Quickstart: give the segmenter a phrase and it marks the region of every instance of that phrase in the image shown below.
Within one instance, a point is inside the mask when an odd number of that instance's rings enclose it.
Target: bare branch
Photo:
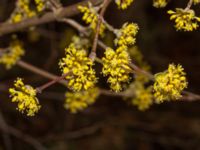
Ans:
[[[41,69],[34,66],[30,64],[28,64],[28,63],[21,60],[20,59],[17,63],[17,65],[25,69],[40,75],[48,79],[54,80],[55,79],[59,77],[60,76],[57,76]],[[58,82],[64,85],[67,85],[67,81],[63,80],[59,80]]]
[[[185,9],[186,11],[190,9],[193,3],[193,0],[189,0]]]
[[[63,74],[63,75],[56,78],[52,80],[41,86],[36,88],[37,92],[42,93],[43,90],[58,82],[63,80],[66,76],[68,73],[67,74]]]
[[[6,133],[16,137],[28,143],[33,146],[36,150],[46,150],[46,149],[39,141],[32,137],[28,135],[23,133],[17,129],[13,127],[8,125],[4,119],[2,114],[0,111],[0,130],[1,130]]]
[[[100,29],[101,24],[103,19],[103,16],[107,8],[111,1],[112,0],[104,0],[102,8],[98,17],[98,20],[96,30],[94,39],[92,48],[91,52],[89,56],[92,60],[95,60],[96,54],[96,52],[98,40]]]
[[[103,1],[101,0],[85,0],[85,1],[69,6],[62,8],[60,12],[55,15],[55,13],[51,12],[49,12],[45,14],[41,17],[34,17],[23,21],[18,23],[14,24],[5,23],[1,24],[0,29],[0,36],[14,32],[24,29],[29,27],[38,25],[50,22],[55,21],[60,18],[69,17],[73,16],[79,13],[79,10],[77,8],[78,5],[87,5],[88,2],[91,2],[94,6],[99,4]]]

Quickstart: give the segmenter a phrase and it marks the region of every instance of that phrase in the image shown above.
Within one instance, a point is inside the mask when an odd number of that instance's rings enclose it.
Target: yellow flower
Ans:
[[[29,18],[34,16],[37,14],[35,12],[31,10],[29,4],[30,6],[30,0],[18,0],[17,4],[17,8],[20,12],[21,10],[21,12],[25,17]]]
[[[125,8],[126,10],[128,6],[132,4],[131,3],[134,1],[132,0],[115,0],[115,2],[118,6],[118,8],[124,10]]]
[[[11,16],[9,20],[10,23],[17,23],[25,19],[30,18],[36,15],[36,12],[30,9],[30,0],[19,0],[16,2],[16,6],[15,9],[11,15]]]
[[[21,13],[17,13],[11,17],[13,18],[11,19],[13,23],[16,23],[21,21],[23,17]]]
[[[200,2],[200,0],[193,0],[194,5],[199,4]]]
[[[153,0],[153,6],[157,8],[162,8],[166,6],[167,4],[167,0]]]
[[[159,103],[163,102],[165,100],[171,100],[169,99],[175,100],[181,98],[181,92],[182,92],[184,88],[186,88],[188,84],[186,80],[186,74],[184,71],[184,70],[181,65],[179,65],[175,66],[174,64],[170,64],[167,71],[159,73],[155,75],[155,82],[153,87],[154,91],[154,95],[156,99],[156,102]]]
[[[139,29],[138,25],[134,23],[125,23],[122,27],[118,32],[117,34],[117,38],[115,40],[115,44],[121,46],[121,45],[125,45],[126,46],[135,44],[136,40],[135,37]]]
[[[200,22],[200,18],[195,16],[195,12],[194,11],[190,9],[186,9],[176,8],[176,11],[169,10],[168,13],[169,14],[171,15],[170,20],[175,20],[175,28],[178,30],[188,31],[192,31],[197,29],[199,25],[198,26],[198,22]]]
[[[11,88],[9,89],[10,97],[12,98],[12,102],[17,102],[18,104],[18,108],[16,109],[23,113],[26,112],[27,114],[27,116],[33,116],[38,112],[41,107],[38,100],[36,96],[37,92],[36,91],[32,86],[28,85],[24,85],[24,84],[21,78],[17,78],[17,79],[14,84],[15,88]]]
[[[47,0],[35,0],[36,6],[38,12],[42,12],[45,8],[46,7],[45,2]]]
[[[86,108],[90,105],[91,105],[95,102],[97,97],[98,97],[99,93],[99,92],[98,88],[94,88],[90,89],[86,91],[77,92],[73,93],[69,92],[66,92],[65,97],[66,95],[66,98],[64,106],[66,109],[70,110],[71,113],[77,113],[77,112],[82,110]]]
[[[125,46],[120,46],[115,52],[112,48],[107,48],[105,52],[105,57],[102,58],[103,63],[103,67],[102,72],[105,76],[109,76],[107,81],[111,84],[111,89],[117,92],[122,90],[122,83],[127,82],[130,80],[129,73],[131,72],[131,68],[129,67],[130,59],[127,51],[127,47]]]
[[[142,82],[135,81],[134,83],[133,81],[134,91],[135,95],[133,99],[132,97],[132,104],[137,106],[139,110],[143,111],[147,109],[153,104],[153,100],[152,89],[151,87],[145,88],[143,84],[142,83]]]
[[[89,39],[85,37],[75,36],[72,37],[72,42],[77,49],[83,49],[81,48],[85,49],[89,49],[91,47],[91,43]]]
[[[90,28],[95,32],[96,30],[98,19],[98,14],[96,10],[92,7],[90,3],[89,2],[89,7],[83,6],[78,6],[79,11],[83,13],[83,15],[82,19],[88,24],[90,24]],[[102,36],[104,35],[104,31],[106,27],[105,26],[103,23],[101,23],[100,28],[99,34]]]
[[[64,58],[63,57],[59,63],[59,65],[62,70],[63,74],[67,74],[66,77],[67,80],[69,80],[68,85],[69,88],[75,91],[86,90],[93,87],[97,81],[97,79],[95,75],[95,70],[92,68],[93,64],[92,60],[89,58],[88,58],[86,53],[85,50],[81,49],[76,49],[74,45],[75,44],[70,44],[68,48],[65,49],[66,55]]]
[[[23,49],[22,44],[19,40],[15,39],[15,40],[11,42],[9,48],[5,50],[7,51],[1,53],[3,54],[0,54],[0,63],[5,65],[6,68],[9,69],[14,65],[16,64],[16,63],[20,58],[20,57],[24,55],[24,47]]]

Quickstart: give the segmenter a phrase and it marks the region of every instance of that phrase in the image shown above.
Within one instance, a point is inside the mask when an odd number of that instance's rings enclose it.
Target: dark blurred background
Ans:
[[[105,150],[109,149],[114,150],[130,150],[134,149],[141,150],[152,150],[156,149],[171,150],[195,150],[200,149],[200,108],[200,101],[188,102],[170,102],[159,105],[154,105],[148,110],[143,112],[138,111],[136,107],[130,106],[120,98],[114,97],[100,96],[95,104],[91,106],[87,109],[77,114],[71,114],[63,108],[64,99],[62,95],[67,90],[58,84],[49,88],[39,97],[42,108],[39,113],[34,117],[27,117],[15,110],[16,105],[10,101],[6,88],[11,87],[16,77],[23,77],[25,81],[36,87],[48,81],[44,78],[16,66],[9,70],[5,70],[4,66],[0,66],[0,110],[7,124],[28,135],[35,138],[45,146],[48,150]],[[200,33],[199,29],[192,32],[177,32],[173,26],[173,22],[169,20],[169,16],[166,11],[170,9],[174,10],[177,7],[185,7],[188,1],[186,0],[171,0],[165,9],[157,9],[152,6],[152,0],[135,0],[133,4],[127,10],[123,11],[118,10],[114,2],[108,7],[105,18],[113,27],[120,28],[124,22],[137,22],[140,28],[137,38],[137,45],[142,52],[146,61],[152,66],[152,73],[156,73],[165,70],[169,63],[179,63],[184,67],[187,74],[189,85],[187,90],[196,93],[200,93],[199,87],[200,83]],[[73,35],[79,33],[71,27],[63,23],[52,22],[47,24],[41,25],[35,28],[16,33],[21,41],[23,41],[26,49],[26,54],[22,59],[34,65],[59,75],[58,61],[64,54],[63,48],[69,44]],[[8,18],[14,7],[14,0],[0,0],[0,21],[3,22]],[[30,150],[35,149],[32,145],[19,138],[10,135],[10,145],[12,149],[21,150]],[[0,47],[7,47],[12,35],[11,34],[0,37]],[[4,134],[0,130],[0,150],[6,150]],[[112,34],[108,33],[104,38],[105,43],[110,44],[113,38]],[[69,0],[63,0],[62,3],[66,6],[79,1]],[[81,14],[72,18],[84,24],[81,20]],[[199,5],[194,7],[196,14],[200,16]],[[106,79],[98,85],[107,88]],[[56,93],[62,93],[57,96]]]

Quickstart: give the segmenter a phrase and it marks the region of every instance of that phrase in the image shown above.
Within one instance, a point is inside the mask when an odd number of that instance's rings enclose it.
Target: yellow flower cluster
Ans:
[[[130,80],[129,73],[131,72],[131,68],[129,66],[130,60],[129,55],[127,51],[127,47],[125,46],[119,46],[115,52],[112,48],[107,48],[105,52],[105,57],[102,58],[103,63],[103,67],[102,72],[105,76],[109,76],[108,80],[107,80],[111,85],[111,89],[117,92],[122,90],[122,85],[120,85],[124,82],[128,82]]]
[[[30,2],[30,0],[18,0],[16,4],[16,7],[14,11],[11,16],[10,21],[12,23],[17,23],[25,19],[30,18],[36,15],[35,11],[31,10],[29,6]]]
[[[199,4],[200,2],[200,0],[193,0],[194,5]]]
[[[15,40],[11,42],[9,47],[4,53],[3,51],[1,55],[0,56],[0,63],[5,65],[6,68],[9,69],[14,65],[16,64],[16,63],[20,58],[20,57],[24,55],[24,47],[23,49],[22,44],[19,40],[15,39]]]
[[[167,0],[153,0],[153,6],[157,8],[162,8],[166,6],[167,4]]]
[[[91,6],[88,7],[84,6],[78,6],[79,11],[83,13],[84,14],[82,18],[87,24],[90,24],[90,27],[95,33],[97,25],[98,21],[98,15],[96,10]],[[105,26],[103,23],[101,23],[100,28],[99,34],[102,36],[104,35],[104,31],[106,27]]]
[[[171,15],[170,20],[175,20],[175,28],[178,30],[188,31],[192,31],[198,28],[198,22],[200,22],[200,18],[195,16],[195,12],[193,10],[189,9],[189,10],[178,8],[177,7],[176,11],[169,10],[168,13],[169,14]]]
[[[169,99],[175,100],[180,98],[181,97],[181,93],[183,90],[183,89],[187,87],[186,75],[184,71],[184,70],[181,65],[179,65],[175,66],[174,64],[170,64],[167,71],[159,73],[155,75],[155,82],[153,86],[154,91],[154,95],[156,99],[156,102],[159,103],[163,102],[165,100],[171,100]]]
[[[127,7],[131,5],[131,3],[135,0],[115,0],[115,2],[118,6],[118,8],[123,10],[126,9],[127,9]]]
[[[47,0],[35,0],[36,6],[38,12],[42,12],[45,8],[46,6],[45,5],[45,1]]]
[[[12,102],[17,102],[18,104],[18,108],[16,109],[23,113],[26,112],[27,114],[27,116],[33,116],[38,112],[41,107],[38,100],[36,96],[37,93],[35,89],[29,85],[24,85],[24,84],[21,78],[18,78],[15,82],[14,84],[15,88],[11,88],[9,89],[10,97],[12,97]]]
[[[137,106],[139,110],[143,111],[147,109],[153,104],[153,100],[152,89],[151,87],[145,88],[143,83],[141,82],[135,81],[133,85],[134,85],[134,93],[135,95],[133,99],[132,100],[132,104]]]
[[[126,46],[135,44],[136,40],[135,37],[139,29],[138,25],[134,23],[125,23],[122,27],[118,32],[117,34],[117,38],[115,40],[115,44],[120,46],[125,45],[126,45]]]
[[[82,110],[86,108],[90,105],[94,103],[96,100],[99,94],[99,92],[98,88],[94,88],[90,89],[86,91],[76,92],[74,93],[68,92],[65,94],[66,98],[64,106],[66,109],[70,110],[71,113],[77,113],[77,112]]]
[[[89,58],[88,58],[85,50],[75,48],[74,44],[70,44],[68,48],[65,49],[66,55],[64,58],[63,57],[59,63],[59,65],[62,70],[63,74],[67,74],[66,77],[67,80],[69,80],[68,85],[69,88],[75,91],[86,90],[87,90],[90,88],[94,87],[94,86],[97,81],[97,79],[95,75],[95,71],[92,67],[93,65],[93,61]]]

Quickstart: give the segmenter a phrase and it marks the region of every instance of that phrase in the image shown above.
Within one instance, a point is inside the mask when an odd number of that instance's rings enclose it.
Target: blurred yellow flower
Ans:
[[[45,8],[46,7],[45,2],[47,0],[35,0],[36,6],[38,12],[42,12]]]
[[[132,104],[137,106],[139,110],[143,111],[149,108],[153,103],[153,99],[152,88],[150,87],[145,88],[143,83],[139,81],[135,81],[134,83],[133,81],[134,91],[135,95],[132,99]]]
[[[128,8],[128,5],[129,7],[134,0],[115,0],[115,2],[118,6],[118,8],[123,10]]]
[[[66,92],[65,97],[66,95],[66,98],[64,106],[66,109],[70,110],[71,113],[77,113],[77,112],[82,110],[86,108],[90,105],[94,103],[99,94],[99,92],[98,88],[93,88],[91,89],[90,89],[86,91],[77,92],[73,93],[69,92]]]
[[[23,56],[25,52],[24,53],[24,49],[22,45],[22,41],[21,43],[20,41],[16,39],[11,42],[9,47],[5,51],[0,54],[0,63],[5,65],[6,68],[9,69],[14,65],[15,65],[18,60],[19,60],[21,56]]]
[[[167,4],[167,0],[153,0],[153,6],[157,8],[162,8],[166,6]]]
[[[199,4],[200,2],[200,0],[193,0],[194,5]]]
[[[136,39],[135,38],[136,35],[139,29],[138,25],[134,23],[125,23],[122,27],[118,32],[117,34],[117,38],[115,40],[115,44],[120,46],[124,45],[126,46],[135,44]]]

